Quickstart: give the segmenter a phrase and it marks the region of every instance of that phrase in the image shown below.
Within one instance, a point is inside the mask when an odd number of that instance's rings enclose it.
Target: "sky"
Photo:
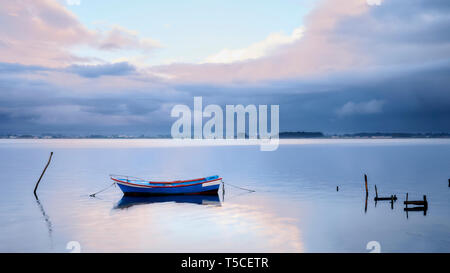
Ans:
[[[280,105],[280,131],[320,131],[328,133],[385,132],[450,132],[450,8],[449,0],[363,0],[205,1],[26,0],[16,1],[0,0],[0,134],[144,134],[149,135],[168,134],[175,119],[170,116],[171,108],[178,103],[193,106],[193,96],[203,96],[203,105],[250,104]]]
[[[215,55],[225,49],[238,49],[265,40],[271,33],[289,37],[293,30],[301,26],[303,17],[312,7],[314,1],[308,0],[286,1],[282,4],[267,0],[263,1],[250,0],[246,1],[210,1],[206,0],[180,1],[109,1],[106,5],[104,0],[90,0],[82,4],[68,6],[69,10],[74,13],[83,24],[91,29],[99,29],[104,30],[116,26],[120,26],[130,30],[137,31],[141,37],[152,39],[159,44],[159,48],[152,54],[146,54],[134,51],[119,54],[95,51],[110,62],[124,58],[124,54],[132,60],[139,58],[148,65],[167,64],[175,62],[200,63],[206,61],[209,56]],[[79,50],[78,53],[87,55],[91,52],[87,51]]]

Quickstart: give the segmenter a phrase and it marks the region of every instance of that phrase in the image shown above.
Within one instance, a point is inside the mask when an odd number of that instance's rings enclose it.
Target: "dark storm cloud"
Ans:
[[[15,79],[21,85],[15,85],[13,79],[9,79],[9,85],[3,78],[0,86],[1,90],[8,89],[9,96],[3,96],[0,102],[0,133],[10,133],[15,130],[31,133],[36,132],[56,132],[103,133],[132,132],[154,134],[170,132],[170,125],[175,120],[169,116],[173,104],[181,103],[193,107],[193,96],[203,96],[204,107],[208,104],[218,104],[222,106],[229,104],[280,104],[280,130],[318,130],[328,132],[389,131],[397,132],[438,131],[450,131],[450,77],[450,61],[442,62],[413,67],[406,70],[401,67],[343,74],[329,75],[325,78],[319,78],[301,81],[272,82],[254,86],[192,85],[174,86],[154,92],[151,86],[147,91],[129,89],[125,92],[116,93],[117,89],[103,90],[93,90],[81,97],[65,95],[71,93],[60,87],[34,80]],[[178,90],[174,94],[172,89]]]
[[[435,61],[450,56],[450,13],[450,2],[443,0],[391,0],[382,2],[381,6],[375,6],[369,10],[368,14],[351,17],[341,21],[331,39],[337,41],[345,39],[351,41],[354,48],[368,56],[373,63],[382,65],[398,63],[410,64],[414,62]]]
[[[59,71],[51,71],[42,79],[41,75],[34,72],[0,74],[0,134],[19,133],[69,133],[74,134],[101,133],[152,133],[165,132],[166,126],[170,121],[170,117],[167,113],[166,106],[172,105],[171,100],[177,97],[177,93],[166,87],[157,87],[150,83],[142,87],[142,83],[138,81],[137,86],[141,87],[123,85],[119,86],[113,83],[114,79],[105,79],[105,83],[99,82],[99,78],[94,79],[88,78],[79,85],[71,84],[59,84],[66,82],[61,78],[74,76],[69,73],[63,73]],[[57,82],[52,82],[51,78],[57,78]],[[129,81],[136,85],[136,81]]]
[[[223,106],[227,104],[280,104],[280,130],[316,130],[328,132],[389,131],[397,132],[444,131],[450,131],[450,61],[448,60],[406,68],[401,66],[379,68],[368,71],[356,71],[331,75],[306,81],[289,81],[268,83],[264,86],[249,87],[197,86],[178,86],[182,90],[190,93],[191,101],[187,100],[185,104],[192,105],[192,96],[203,96],[204,104],[218,104]]]

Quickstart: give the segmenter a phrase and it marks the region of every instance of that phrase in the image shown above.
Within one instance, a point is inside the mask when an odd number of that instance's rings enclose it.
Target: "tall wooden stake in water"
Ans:
[[[45,172],[51,161],[51,160],[53,153],[52,151],[49,158],[49,159],[40,177],[35,186],[34,190],[34,194],[36,197],[36,191],[41,180]]]
[[[365,181],[365,186],[366,194],[368,194],[368,188],[367,175],[366,174],[364,175]]]

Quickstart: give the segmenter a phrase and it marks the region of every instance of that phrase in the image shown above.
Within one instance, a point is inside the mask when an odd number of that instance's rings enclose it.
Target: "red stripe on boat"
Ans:
[[[127,184],[127,185],[143,187],[148,188],[170,188],[181,187],[192,186],[207,183],[217,181],[222,179],[222,178],[206,181],[198,183],[184,185],[166,186],[150,186],[138,184],[135,184],[116,179],[111,177],[112,180],[118,182],[118,183]],[[198,181],[196,180],[186,180],[188,181],[183,181],[185,182]],[[177,182],[180,183],[184,183],[182,182]]]
[[[189,180],[182,180],[176,181],[162,182],[148,181],[148,183],[153,184],[166,184],[177,183],[192,182],[202,180],[206,178],[204,177],[205,178],[200,178]]]

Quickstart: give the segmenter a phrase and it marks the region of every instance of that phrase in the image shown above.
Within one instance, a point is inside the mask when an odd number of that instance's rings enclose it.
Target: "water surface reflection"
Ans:
[[[220,197],[216,194],[217,195],[177,195],[157,196],[141,197],[127,196],[123,196],[119,201],[114,207],[116,209],[126,209],[136,205],[142,205],[149,204],[170,202],[179,203],[189,203],[201,205],[208,205],[221,206]]]
[[[159,140],[125,141],[101,140],[27,141],[0,140],[0,179],[3,193],[0,199],[0,252],[67,252],[67,242],[79,241],[83,252],[360,252],[366,252],[367,242],[375,240],[381,243],[383,252],[448,252],[450,248],[450,233],[448,173],[448,163],[450,159],[450,140],[340,141],[327,140],[282,144],[276,152],[261,153],[258,146],[172,146]],[[107,174],[112,172],[126,173],[163,180],[179,179],[217,173],[225,177],[226,182],[257,191],[251,194],[225,185],[225,195],[203,197],[199,196],[153,197],[141,199],[123,198],[120,189],[112,187],[93,199],[88,195],[111,184]],[[374,197],[373,189],[365,196],[363,173],[369,174],[369,186],[376,184],[387,193],[402,196],[408,192],[414,196],[428,195],[431,202],[426,212],[414,207],[404,212],[403,197],[393,206],[387,201],[376,205],[369,199]],[[54,151],[54,158],[39,187],[39,201],[33,196],[32,191],[50,151]]]

